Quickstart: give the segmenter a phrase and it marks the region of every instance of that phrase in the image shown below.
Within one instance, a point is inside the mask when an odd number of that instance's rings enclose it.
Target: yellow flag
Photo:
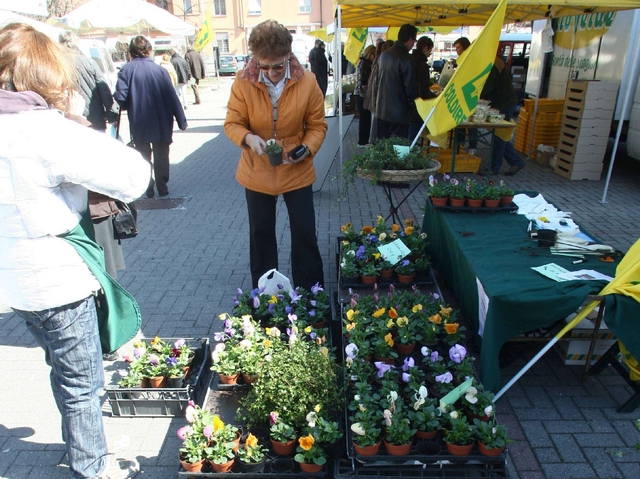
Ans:
[[[368,30],[368,28],[349,28],[347,31],[347,39],[345,46],[344,55],[351,64],[356,65],[366,41]]]
[[[200,30],[194,44],[194,48],[196,51],[200,51],[213,40],[213,32],[211,20],[211,12],[207,11],[205,19],[204,24]]]
[[[473,113],[485,83],[492,68],[496,56],[499,39],[506,8],[507,0],[502,0],[493,13],[478,37],[466,51],[455,72],[443,91],[435,100],[416,100],[418,111],[423,119],[427,121],[427,127],[432,138],[444,134],[462,122]]]

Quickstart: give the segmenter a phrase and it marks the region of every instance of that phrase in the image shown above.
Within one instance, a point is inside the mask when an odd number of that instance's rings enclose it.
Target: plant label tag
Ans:
[[[473,378],[470,378],[443,397],[440,401],[440,409],[444,410],[450,405],[455,403],[466,391],[473,383]]]
[[[399,238],[391,243],[384,245],[378,247],[378,250],[384,259],[393,265],[397,264],[401,260],[411,253],[411,251]]]
[[[410,151],[410,146],[393,145],[393,147],[399,158],[401,159],[406,156]]]

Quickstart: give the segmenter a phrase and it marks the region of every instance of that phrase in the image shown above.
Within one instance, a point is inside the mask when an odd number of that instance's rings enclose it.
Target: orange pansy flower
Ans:
[[[414,227],[412,226],[407,226],[409,227],[405,227],[404,230],[405,234],[408,236],[412,234],[414,230]]]
[[[394,341],[391,333],[388,333],[384,338],[389,347],[393,347],[394,345]]]
[[[390,308],[388,314],[390,318],[395,319],[398,317],[397,310],[396,312],[395,308]]]
[[[368,234],[372,232],[373,228],[372,226],[367,225],[362,227],[362,232],[365,232],[363,233]]]
[[[458,323],[448,323],[444,325],[446,333],[449,334],[454,334],[457,332],[459,325]]]
[[[315,442],[315,441],[314,437],[310,434],[306,436],[299,438],[299,444],[302,449],[306,451],[310,450]]]
[[[438,314],[436,314],[428,318],[433,323],[437,324],[441,324],[442,323],[442,319],[440,315]]]
[[[392,231],[394,232],[398,232],[400,230],[400,226],[394,223],[392,226]]]
[[[405,219],[405,226],[413,226],[413,219]]]

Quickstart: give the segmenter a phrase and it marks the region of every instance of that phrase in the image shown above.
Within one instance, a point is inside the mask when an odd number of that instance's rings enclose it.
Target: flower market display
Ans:
[[[387,294],[353,295],[350,303],[344,306],[343,329],[347,394],[348,444],[354,457],[365,464],[398,455],[420,460],[427,464],[442,459],[442,455],[482,457],[493,455],[504,458],[504,446],[509,442],[505,426],[495,423],[493,393],[486,392],[476,377],[473,365],[474,359],[464,346],[464,329],[456,320],[457,312],[434,294],[424,295],[415,287],[410,290],[398,290],[392,287]],[[458,387],[458,391],[446,396]]]
[[[397,284],[402,283],[409,284],[431,281],[429,261],[424,252],[427,245],[427,235],[410,219],[405,220],[405,224],[401,226],[395,223],[388,227],[382,216],[378,216],[374,224],[362,226],[358,232],[350,221],[341,227],[342,236],[339,240],[340,258],[340,284],[346,286],[381,283]],[[406,248],[407,255],[399,261],[392,263],[386,260],[380,249],[397,241],[400,241]]]

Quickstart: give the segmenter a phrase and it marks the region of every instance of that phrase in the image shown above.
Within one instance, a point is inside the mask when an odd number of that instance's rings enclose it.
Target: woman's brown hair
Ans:
[[[249,47],[253,56],[261,59],[282,57],[290,53],[293,38],[290,32],[281,24],[274,20],[268,20],[259,24],[252,29],[249,40]]]
[[[7,90],[24,91],[32,91],[40,95],[50,105],[65,112],[70,108],[70,99],[74,86],[75,71],[70,60],[57,44],[43,34],[26,24],[10,24],[0,30],[0,88]]]

